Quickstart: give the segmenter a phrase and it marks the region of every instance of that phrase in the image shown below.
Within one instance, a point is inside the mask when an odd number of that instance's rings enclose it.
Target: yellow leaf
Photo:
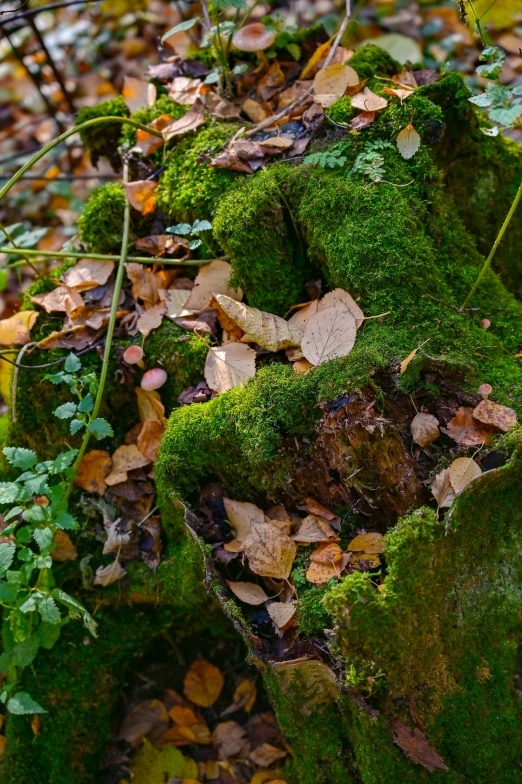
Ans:
[[[248,560],[251,571],[262,576],[285,579],[289,577],[297,550],[297,546],[293,540],[273,524],[263,522],[253,525],[244,543],[243,548]]]
[[[280,781],[284,784],[287,783],[279,779],[275,779],[279,774],[279,772],[275,770],[266,770],[255,773],[251,780],[250,784],[269,784],[274,781]]]
[[[473,417],[486,424],[495,426],[501,431],[506,432],[517,423],[517,415],[514,410],[506,406],[495,403],[484,398],[473,411]]]
[[[318,47],[312,55],[301,73],[299,79],[305,79],[321,60],[325,59],[329,54],[334,36]]]
[[[153,211],[155,207],[156,197],[157,183],[149,180],[142,180],[123,184],[127,198],[132,207],[144,215]]]
[[[145,390],[140,387],[135,387],[135,392],[137,397],[138,407],[141,422],[152,420],[156,421],[163,425],[166,425],[165,409],[161,401],[160,394],[154,390],[149,391]]]
[[[338,538],[333,528],[326,521],[322,520],[311,513],[305,518],[302,521],[296,534],[292,537],[294,541],[299,543],[326,542],[332,540],[337,540]]]
[[[459,494],[469,483],[473,479],[483,473],[477,463],[471,458],[462,457],[453,461],[449,468],[449,478],[455,494]]]
[[[418,150],[420,145],[420,136],[412,124],[411,123],[403,129],[398,135],[396,139],[397,148],[402,157],[407,160],[413,157]]]
[[[384,552],[385,546],[385,542],[381,533],[373,533],[362,534],[355,537],[347,546],[347,550],[354,552],[372,553],[376,554]]]
[[[66,287],[75,289],[81,292],[103,285],[107,282],[114,268],[114,262],[110,261],[98,261],[87,259],[81,259],[75,266],[68,269],[61,278]]]
[[[360,571],[366,571],[378,568],[381,564],[381,560],[378,554],[363,552],[357,552],[351,554],[349,562],[352,567]]]
[[[455,494],[450,481],[450,473],[448,468],[441,471],[436,477],[431,487],[432,494],[437,502],[438,508],[443,508],[450,507],[455,497]]]
[[[95,493],[102,495],[105,491],[107,487],[105,480],[110,471],[111,465],[111,458],[108,452],[104,450],[92,450],[83,456],[78,469],[75,479],[75,483],[80,487],[90,493]]]
[[[242,342],[255,342],[270,351],[278,351],[286,347],[300,346],[303,334],[295,325],[278,316],[250,307],[227,296],[215,293],[213,298],[221,310],[242,330],[246,333],[242,338]]]
[[[183,691],[186,697],[200,707],[209,707],[213,705],[220,695],[224,684],[224,679],[223,675],[219,669],[204,659],[198,659],[191,666],[187,672],[184,680]]]
[[[233,342],[220,347],[209,348],[204,371],[205,378],[210,388],[219,394],[235,387],[242,386],[255,375],[256,369],[255,363],[256,353],[253,349],[242,343]]]
[[[239,705],[248,713],[250,713],[254,706],[257,695],[257,691],[255,682],[245,677],[236,688],[233,696],[234,704]]]
[[[366,86],[363,91],[357,94],[351,98],[351,104],[352,108],[358,108],[366,112],[373,112],[384,108],[388,105],[388,101],[383,97],[376,94],[368,88]]]
[[[293,602],[273,602],[267,606],[267,611],[270,617],[278,629],[283,629],[295,615],[296,609],[296,604]],[[272,761],[267,761],[263,762],[259,762],[256,764],[265,765],[270,765]]]
[[[343,64],[334,64],[321,69],[316,75],[314,79],[314,86],[315,100],[324,108],[328,107],[345,94],[348,87],[358,85],[360,82],[359,76],[351,66]]]
[[[356,321],[352,314],[344,304],[340,303],[319,312],[309,320],[306,326],[301,346],[304,356],[314,365],[320,365],[327,361],[349,354],[353,347],[356,337]]]
[[[196,311],[206,310],[209,306],[212,294],[223,294],[232,297],[237,301],[241,300],[243,295],[241,289],[233,289],[228,285],[228,281],[232,273],[231,265],[227,262],[220,260],[214,260],[209,264],[201,267],[195,280],[194,285],[189,298],[185,303],[186,309]]]
[[[237,598],[244,603],[252,605],[259,605],[265,603],[269,598],[268,596],[264,591],[261,586],[247,582],[237,582],[227,581],[228,586]]]

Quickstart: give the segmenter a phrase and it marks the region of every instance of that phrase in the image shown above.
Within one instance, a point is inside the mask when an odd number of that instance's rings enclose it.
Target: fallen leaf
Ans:
[[[314,709],[332,702],[338,699],[340,693],[335,674],[328,666],[319,661],[302,657],[291,661],[272,663],[272,669],[278,680],[282,690],[289,700],[297,704],[302,714],[309,717]]]
[[[54,536],[54,546],[51,555],[52,560],[58,562],[75,561],[78,556],[78,552],[69,535],[65,531],[57,530]]]
[[[319,306],[319,300],[313,300],[313,301],[296,311],[288,321],[303,332],[309,320],[318,312]]]
[[[304,356],[315,366],[320,365],[327,361],[349,354],[353,347],[356,337],[356,321],[349,309],[344,304],[340,303],[319,312],[307,323],[301,345]]]
[[[318,312],[319,312],[339,304],[345,305],[355,319],[357,329],[361,326],[365,319],[364,313],[360,307],[349,293],[343,289],[337,288],[332,291],[327,293],[322,299],[318,301]]]
[[[163,139],[167,142],[176,136],[184,135],[195,130],[205,122],[205,108],[201,100],[198,99],[189,111],[179,119],[166,126],[162,131]]]
[[[334,543],[323,543],[317,547],[310,557],[312,563],[322,564],[330,566],[341,561],[344,555],[344,552],[338,544]]]
[[[309,369],[313,367],[309,361],[305,359],[301,359],[294,362],[292,366],[294,373],[299,374],[306,373]]]
[[[295,602],[272,602],[266,608],[270,617],[278,629],[284,629],[284,628],[294,616],[297,608]],[[272,762],[265,762],[263,763],[256,763],[270,765]]]
[[[98,567],[94,581],[94,585],[101,585],[105,587],[122,578],[126,573],[117,559],[106,567]]]
[[[268,596],[260,586],[253,583],[245,582],[235,582],[227,581],[228,586],[237,598],[244,603],[252,605],[258,605],[262,604],[270,598]]]
[[[159,699],[148,699],[136,705],[126,717],[124,721],[120,732],[119,739],[124,740],[132,746],[137,747],[141,742],[151,731],[162,732],[168,727],[169,721],[169,715],[165,706]]]
[[[186,697],[195,704],[201,707],[209,707],[213,705],[220,695],[224,684],[224,679],[223,675],[219,669],[204,659],[197,659],[190,667],[185,676],[183,687],[183,691]]]
[[[120,521],[118,520],[106,525],[107,537],[103,549],[103,554],[106,555],[112,552],[129,543],[131,536],[131,532],[122,532],[120,529]]]
[[[381,566],[381,561],[380,556],[374,553],[358,552],[350,554],[349,565],[359,571],[363,572],[378,568]]]
[[[228,521],[237,539],[242,542],[245,540],[252,526],[264,522],[264,512],[254,504],[247,502],[240,502],[224,497],[223,500]]]
[[[396,141],[397,148],[402,157],[407,160],[413,157],[419,149],[421,140],[420,136],[412,124],[411,123],[403,129],[397,136]]]
[[[300,346],[303,334],[295,325],[278,316],[248,306],[225,295],[215,294],[211,306],[215,300],[221,310],[246,334],[241,338],[242,342],[255,342],[263,348],[274,352],[292,346]]]
[[[328,40],[328,41],[322,44],[315,50],[302,71],[299,78],[304,79],[311,73],[320,62],[322,60],[326,59],[330,51],[333,38]]]
[[[268,116],[268,114],[260,103],[252,99],[248,98],[244,101],[242,106],[242,110],[248,117],[252,122],[256,124],[261,122],[265,120]]]
[[[253,525],[243,545],[243,550],[247,558],[251,571],[262,576],[285,579],[289,577],[294,559],[296,554],[297,546],[293,540],[274,525],[264,522]]]
[[[132,295],[135,300],[141,300],[145,307],[151,307],[157,304],[160,300],[159,290],[161,282],[156,274],[150,269],[139,263],[126,263],[125,270],[127,275],[132,284]]]
[[[232,273],[231,265],[227,262],[218,259],[205,266],[201,267],[195,280],[194,285],[189,298],[184,305],[188,310],[197,311],[206,310],[209,306],[213,294],[222,294],[233,298],[237,301],[242,300],[243,292],[239,289],[234,289],[228,285],[228,281]]]
[[[396,96],[400,99],[401,103],[413,94],[413,90],[399,87],[397,88],[385,87],[384,89],[388,94]]]
[[[431,772],[435,770],[450,771],[438,754],[430,745],[424,733],[416,727],[412,728],[400,720],[396,718],[390,724],[393,741],[405,754],[407,758],[416,763],[421,765]]]
[[[473,417],[483,423],[494,426],[503,432],[506,432],[517,423],[517,415],[514,410],[506,406],[484,399],[478,405],[473,411]]]
[[[105,285],[114,269],[114,262],[110,261],[98,261],[87,259],[81,259],[75,266],[68,269],[61,278],[66,287],[75,289],[80,292],[89,290],[98,286]]]
[[[170,84],[168,95],[173,101],[182,105],[192,105],[198,100],[203,84],[201,80],[183,76],[181,77],[175,77]]]
[[[454,491],[451,485],[449,468],[444,469],[436,476],[431,488],[432,493],[437,503],[438,508],[443,508],[450,507],[455,497]]]
[[[244,710],[248,713],[250,713],[254,706],[257,696],[257,691],[255,682],[249,678],[245,678],[239,683],[234,692],[233,699],[233,703],[223,711],[222,716],[240,710]]]
[[[255,773],[250,782],[250,784],[287,784],[285,779],[285,781],[275,778],[279,775],[279,771],[273,770],[266,770]]]
[[[212,117],[225,120],[230,119],[235,119],[239,118],[243,107],[235,105],[235,104],[223,97],[218,95],[212,91],[205,94],[205,104]]]
[[[112,466],[110,474],[105,479],[107,485],[111,486],[127,480],[128,476],[127,472],[148,465],[150,461],[141,453],[136,444],[124,445],[117,448],[112,456]]]
[[[264,743],[249,753],[250,759],[257,765],[261,767],[270,766],[278,760],[283,759],[287,754],[287,752],[276,747],[269,743]]]
[[[456,495],[460,493],[467,485],[470,481],[478,476],[482,473],[480,467],[472,458],[462,457],[453,461],[449,468],[449,478],[453,489]]]
[[[479,446],[483,444],[490,445],[492,434],[496,432],[495,428],[484,424],[473,417],[473,409],[469,407],[460,407],[453,418],[449,421],[447,428],[441,428],[444,433],[448,435],[458,443],[464,446]]]
[[[107,487],[105,480],[110,471],[111,465],[111,458],[108,452],[104,450],[92,450],[83,456],[78,469],[75,479],[75,483],[83,489],[90,493],[96,493],[102,496]]]
[[[164,139],[157,136],[142,129],[137,129],[136,134],[136,143],[130,152],[139,152],[146,158],[164,145]],[[162,131],[173,122],[173,118],[166,114],[163,114],[147,125],[153,130]]]
[[[352,108],[357,108],[367,112],[374,112],[383,109],[388,105],[388,101],[383,97],[376,94],[367,87],[365,87],[362,92],[358,93],[351,98],[351,104]]]
[[[162,437],[165,430],[164,426],[156,420],[146,420],[141,429],[137,441],[137,445],[139,450],[145,458],[151,462],[156,461]]]
[[[69,317],[74,312],[79,308],[85,305],[84,301],[80,294],[74,289],[64,286],[59,286],[50,292],[30,297],[31,301],[41,306],[47,313],[58,312],[66,312]]]
[[[194,712],[191,708],[180,705],[176,705],[170,709],[169,715],[176,726],[164,733],[161,738],[162,742],[172,742],[176,745],[186,745],[190,743],[196,743],[204,745],[210,744],[212,740],[209,728],[204,722],[202,718]]]
[[[302,520],[297,532],[292,538],[296,542],[301,543],[324,542],[338,539],[334,530],[328,523],[312,514]]]
[[[165,409],[161,401],[160,395],[156,390],[147,391],[140,387],[135,387],[135,391],[137,398],[140,421],[143,423],[149,420],[156,421],[162,425],[166,425]]]
[[[306,497],[304,503],[298,506],[299,510],[304,510],[321,518],[329,522],[332,526],[338,530],[340,530],[340,526],[341,518],[326,507],[310,497]]]
[[[321,552],[321,548],[329,548],[338,547],[334,544],[325,544],[320,546],[317,550],[312,553],[310,566],[307,571],[305,576],[308,581],[318,585],[324,585],[331,579],[338,579],[349,560],[350,554],[342,552],[337,558],[337,552],[331,551],[329,556],[329,551],[325,550]]]
[[[156,100],[156,86],[151,82],[144,81],[131,76],[125,76],[122,94],[126,104],[132,114],[140,109],[145,108],[154,104]]]
[[[140,180],[133,182],[123,184],[127,198],[131,206],[143,215],[147,215],[155,209],[157,183],[150,180]]]
[[[232,757],[239,755],[241,751],[247,742],[246,730],[236,722],[232,721],[218,723],[212,734],[212,742],[218,752],[218,759],[223,760],[227,760]]]
[[[348,87],[359,85],[360,81],[358,74],[351,66],[343,64],[333,64],[319,70],[314,79],[313,88],[314,86],[315,101],[325,108],[331,106],[336,100],[344,95]]]
[[[261,147],[274,147],[280,150],[286,150],[293,146],[294,140],[287,137],[279,136],[275,136],[266,139],[260,142]]]
[[[378,554],[384,552],[385,546],[385,541],[383,535],[375,532],[368,533],[359,535],[352,539],[347,546],[347,550],[354,552],[358,552],[358,551],[371,554]]]
[[[411,424],[411,432],[414,442],[424,447],[429,445],[440,437],[439,423],[436,417],[428,413],[421,412],[416,414]]]
[[[227,391],[235,387],[242,386],[255,375],[256,371],[255,359],[257,354],[253,349],[242,343],[232,342],[224,346],[210,348],[207,357],[204,371],[205,379],[210,388],[219,394]]]
[[[5,346],[20,345],[25,345],[31,341],[30,332],[34,324],[38,317],[38,311],[21,311],[8,318],[0,321],[0,344]]]
[[[161,303],[146,310],[140,315],[137,321],[137,327],[139,332],[146,338],[153,330],[158,328],[161,324],[166,311],[166,306],[164,302]]]
[[[192,759],[184,756],[175,746],[165,745],[160,748],[156,748],[145,738],[142,745],[133,755],[131,767],[131,775],[133,784],[151,784],[154,782],[179,781],[194,779],[198,774],[198,768],[196,762]]]
[[[165,315],[169,318],[173,319],[183,316],[191,315],[192,311],[187,309],[185,306],[191,294],[191,289],[177,289],[173,288],[167,290],[163,289],[158,292],[165,305],[166,311]]]
[[[41,714],[34,714],[31,720],[31,728],[34,737],[38,737],[40,735],[41,727]],[[3,747],[0,751],[2,754]],[[4,745],[5,747],[5,740]]]

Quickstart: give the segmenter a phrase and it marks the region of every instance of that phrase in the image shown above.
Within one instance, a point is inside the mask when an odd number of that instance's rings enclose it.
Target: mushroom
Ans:
[[[492,391],[492,386],[488,383],[482,383],[478,389],[478,393],[484,397],[486,399]]]
[[[136,345],[130,345],[125,351],[123,355],[124,361],[128,364],[138,364],[143,358],[144,354],[143,350],[140,346]]]
[[[245,26],[234,33],[232,40],[233,45],[239,50],[247,52],[256,52],[258,56],[261,60],[267,60],[263,51],[267,49],[274,43],[276,36],[275,31],[269,29],[262,23],[252,23]]]
[[[168,377],[166,371],[161,368],[153,368],[144,374],[141,380],[141,387],[146,391],[152,391],[157,389],[164,385]]]

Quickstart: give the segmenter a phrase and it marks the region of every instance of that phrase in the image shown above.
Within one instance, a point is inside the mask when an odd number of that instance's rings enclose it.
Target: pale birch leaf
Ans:
[[[436,476],[431,488],[432,494],[437,502],[438,508],[445,508],[450,507],[455,497],[455,494],[450,481],[449,468],[444,469]]]
[[[247,343],[247,338],[270,351],[277,351],[290,347],[300,346],[303,335],[302,331],[293,324],[280,317],[243,304],[225,295],[214,293],[214,299],[221,310],[241,329],[247,334],[241,339]]]
[[[226,581],[230,589],[239,600],[250,605],[261,605],[269,599],[268,595],[264,591],[261,586],[252,583],[239,581],[238,582]]]
[[[440,437],[439,423],[436,417],[428,413],[421,412],[416,414],[411,424],[411,432],[414,442],[424,447],[429,445]]]
[[[208,308],[213,293],[222,294],[232,297],[237,301],[242,300],[243,292],[239,289],[234,289],[228,285],[228,281],[232,273],[231,265],[227,262],[219,259],[216,259],[201,268],[198,273],[194,282],[194,286],[188,299],[185,303],[186,309],[196,311],[204,310]]]
[[[236,538],[241,542],[245,540],[253,524],[263,523],[265,518],[264,513],[261,509],[254,504],[249,502],[240,502],[224,497],[223,499],[227,518],[234,533]]]
[[[364,313],[360,307],[349,293],[340,288],[337,288],[326,294],[318,303],[318,312],[322,311],[330,307],[332,307],[341,303],[345,305],[352,314],[356,322],[357,330],[364,321],[365,317]]]
[[[351,98],[351,104],[352,108],[357,108],[367,112],[373,112],[384,108],[388,105],[388,101],[383,97],[376,94],[368,88],[366,86],[363,91],[357,94]]]
[[[451,484],[455,494],[459,494],[469,483],[473,479],[483,473],[477,463],[472,458],[462,457],[453,461],[449,468],[449,476]]]
[[[242,343],[232,342],[224,346],[210,348],[206,360],[204,374],[209,387],[219,394],[227,391],[235,387],[242,386],[255,375],[256,369],[255,363],[256,353],[252,348]]]
[[[419,149],[421,140],[420,136],[412,124],[411,123],[403,129],[398,135],[396,139],[396,145],[402,157],[407,160],[413,157]]]
[[[301,346],[304,356],[314,365],[320,365],[327,361],[350,354],[356,338],[356,319],[344,304],[339,304],[319,312],[311,319],[306,326]]]
[[[266,608],[270,617],[278,629],[282,629],[293,617],[296,611],[296,604],[293,602],[272,602]]]
[[[264,522],[253,525],[244,543],[243,549],[247,557],[251,571],[262,576],[285,579],[289,577],[294,559],[296,554],[297,546],[291,538],[274,525]]]

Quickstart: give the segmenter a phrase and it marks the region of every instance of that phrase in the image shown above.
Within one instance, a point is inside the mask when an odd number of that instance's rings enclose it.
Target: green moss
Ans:
[[[331,624],[331,619],[324,605],[323,600],[325,593],[324,589],[313,586],[299,593],[298,600],[298,621],[299,631],[306,637],[318,635],[323,635],[325,628],[329,628]]]
[[[180,141],[169,155],[165,170],[161,177],[157,202],[158,207],[176,221],[192,221],[196,219],[211,219],[221,196],[231,187],[239,175],[231,170],[209,167],[207,162],[200,162],[200,156],[209,156],[216,155],[221,147],[225,145],[239,126],[222,123],[215,123],[199,131],[196,136],[191,135]]]
[[[376,75],[390,77],[401,72],[402,68],[400,64],[395,60],[385,51],[374,44],[368,43],[357,50],[349,61],[350,66],[354,68],[361,80],[370,79]]]
[[[149,369],[159,365],[167,371],[169,377],[161,392],[162,400],[168,413],[178,405],[178,397],[182,391],[188,387],[197,385],[203,378],[204,365],[208,351],[209,338],[198,338],[191,333],[178,327],[174,324],[164,320],[162,326],[151,334],[145,343],[145,361]]]
[[[188,109],[175,102],[166,95],[160,95],[155,103],[151,106],[138,110],[130,115],[131,119],[144,125],[148,125],[156,119],[165,114],[170,116],[174,120],[180,119]],[[132,147],[136,142],[136,129],[130,125],[124,124],[121,129],[121,134],[120,143],[124,144],[128,147]]]
[[[120,159],[117,151],[121,132],[122,124],[115,122],[102,124],[80,131],[80,137],[82,142],[88,149],[91,155],[92,162],[95,167],[100,157],[104,157],[108,159],[116,170],[120,168]],[[76,120],[76,126],[95,118],[110,116],[126,117],[130,114],[123,97],[119,96],[93,106],[80,108]]]
[[[118,183],[108,183],[98,187],[92,192],[78,221],[78,233],[80,238],[90,252],[101,253],[109,253],[118,251],[121,246],[124,213],[126,200],[122,185]]]

